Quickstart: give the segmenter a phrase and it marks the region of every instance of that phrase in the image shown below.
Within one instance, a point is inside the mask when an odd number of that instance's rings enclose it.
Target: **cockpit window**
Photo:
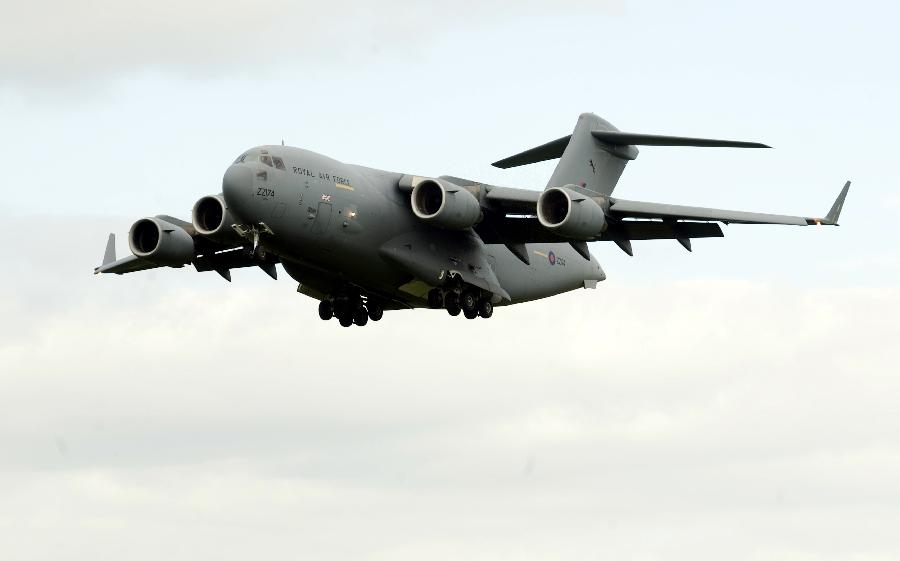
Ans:
[[[273,157],[274,164],[277,169],[281,170],[285,170],[285,167],[282,158],[278,157]]]
[[[273,168],[273,164],[272,157],[268,155],[262,155],[260,158],[261,163]]]
[[[258,154],[254,152],[249,152],[243,154],[236,159],[234,163],[236,164],[243,163],[255,163],[258,159]]]

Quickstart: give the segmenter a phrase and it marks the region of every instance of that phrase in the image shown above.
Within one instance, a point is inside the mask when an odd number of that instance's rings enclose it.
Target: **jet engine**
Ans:
[[[464,188],[442,180],[426,179],[418,183],[412,191],[411,202],[414,214],[421,220],[442,228],[456,230],[464,230],[470,228],[479,222],[482,217],[482,210],[479,202],[473,194]]]
[[[189,233],[182,228],[158,218],[154,217],[141,219],[135,222],[130,229],[128,238],[131,251],[136,256],[160,265],[178,267],[182,266],[191,262],[195,252],[193,239]]]
[[[238,241],[239,235],[230,227],[236,222],[229,212],[222,194],[214,196],[206,196],[198,200],[195,204],[192,211],[192,222],[196,231],[201,235],[223,243],[230,243]]]
[[[568,187],[554,187],[546,190],[539,197],[537,205],[537,214],[540,224],[562,236],[579,240],[591,240],[606,230],[607,224],[603,208],[595,200]]]

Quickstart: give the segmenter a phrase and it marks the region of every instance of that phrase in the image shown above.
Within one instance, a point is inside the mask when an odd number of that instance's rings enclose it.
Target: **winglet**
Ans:
[[[808,225],[829,225],[838,226],[838,220],[850,186],[851,182],[847,181],[839,194],[835,200],[830,210],[824,218],[810,218],[806,219]]]
[[[850,186],[851,182],[847,181],[825,218],[823,223],[831,225],[838,225],[838,220]]]
[[[110,233],[105,251],[103,260],[102,265],[108,265],[116,260],[115,239],[115,233]]]

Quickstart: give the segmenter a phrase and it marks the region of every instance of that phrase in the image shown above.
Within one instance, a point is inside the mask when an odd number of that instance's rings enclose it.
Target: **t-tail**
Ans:
[[[662,146],[728,147],[747,148],[770,148],[766,145],[752,142],[628,133],[620,131],[605,119],[591,113],[585,113],[580,116],[572,134],[496,162],[492,165],[504,169],[559,158],[559,162],[547,184],[547,188],[574,185],[598,195],[608,196],[612,193],[628,162],[635,159],[639,154],[638,145]]]

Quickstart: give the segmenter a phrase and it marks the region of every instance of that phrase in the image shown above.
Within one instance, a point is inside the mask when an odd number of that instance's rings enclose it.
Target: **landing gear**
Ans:
[[[352,314],[348,312],[344,312],[338,316],[339,322],[341,326],[346,327],[350,327],[354,323]]]
[[[467,289],[462,292],[459,299],[462,310],[467,319],[474,319],[478,315],[477,311],[478,299],[475,292],[471,289]]]
[[[366,308],[368,312],[369,319],[375,322],[379,321],[383,316],[384,309],[382,305],[377,301],[369,300],[366,304]]]
[[[438,288],[434,288],[428,292],[427,299],[428,307],[434,309],[441,309],[443,302],[443,296],[442,291]]]
[[[442,307],[452,316],[457,316],[462,313],[467,319],[474,319],[478,317],[489,318],[493,312],[493,305],[488,297],[482,297],[481,291],[475,287],[465,285],[452,289],[433,289],[427,295],[429,307],[434,307],[433,304],[436,300],[435,291],[441,291],[443,303]]]
[[[370,321],[378,321],[383,318],[384,306],[380,301],[373,299],[368,299],[364,302],[362,297],[358,295],[341,295],[321,300],[318,307],[319,317],[323,320],[328,320],[336,316],[341,326],[348,327],[353,325],[364,326]]]
[[[332,302],[328,300],[322,300],[319,304],[318,309],[319,317],[323,320],[330,320],[334,314],[334,310]]]
[[[493,304],[489,299],[485,298],[479,302],[478,307],[478,313],[481,317],[486,319],[491,317],[493,313]]]
[[[444,296],[444,306],[448,313],[452,316],[458,316],[461,311],[459,295],[454,292],[447,292]]]

